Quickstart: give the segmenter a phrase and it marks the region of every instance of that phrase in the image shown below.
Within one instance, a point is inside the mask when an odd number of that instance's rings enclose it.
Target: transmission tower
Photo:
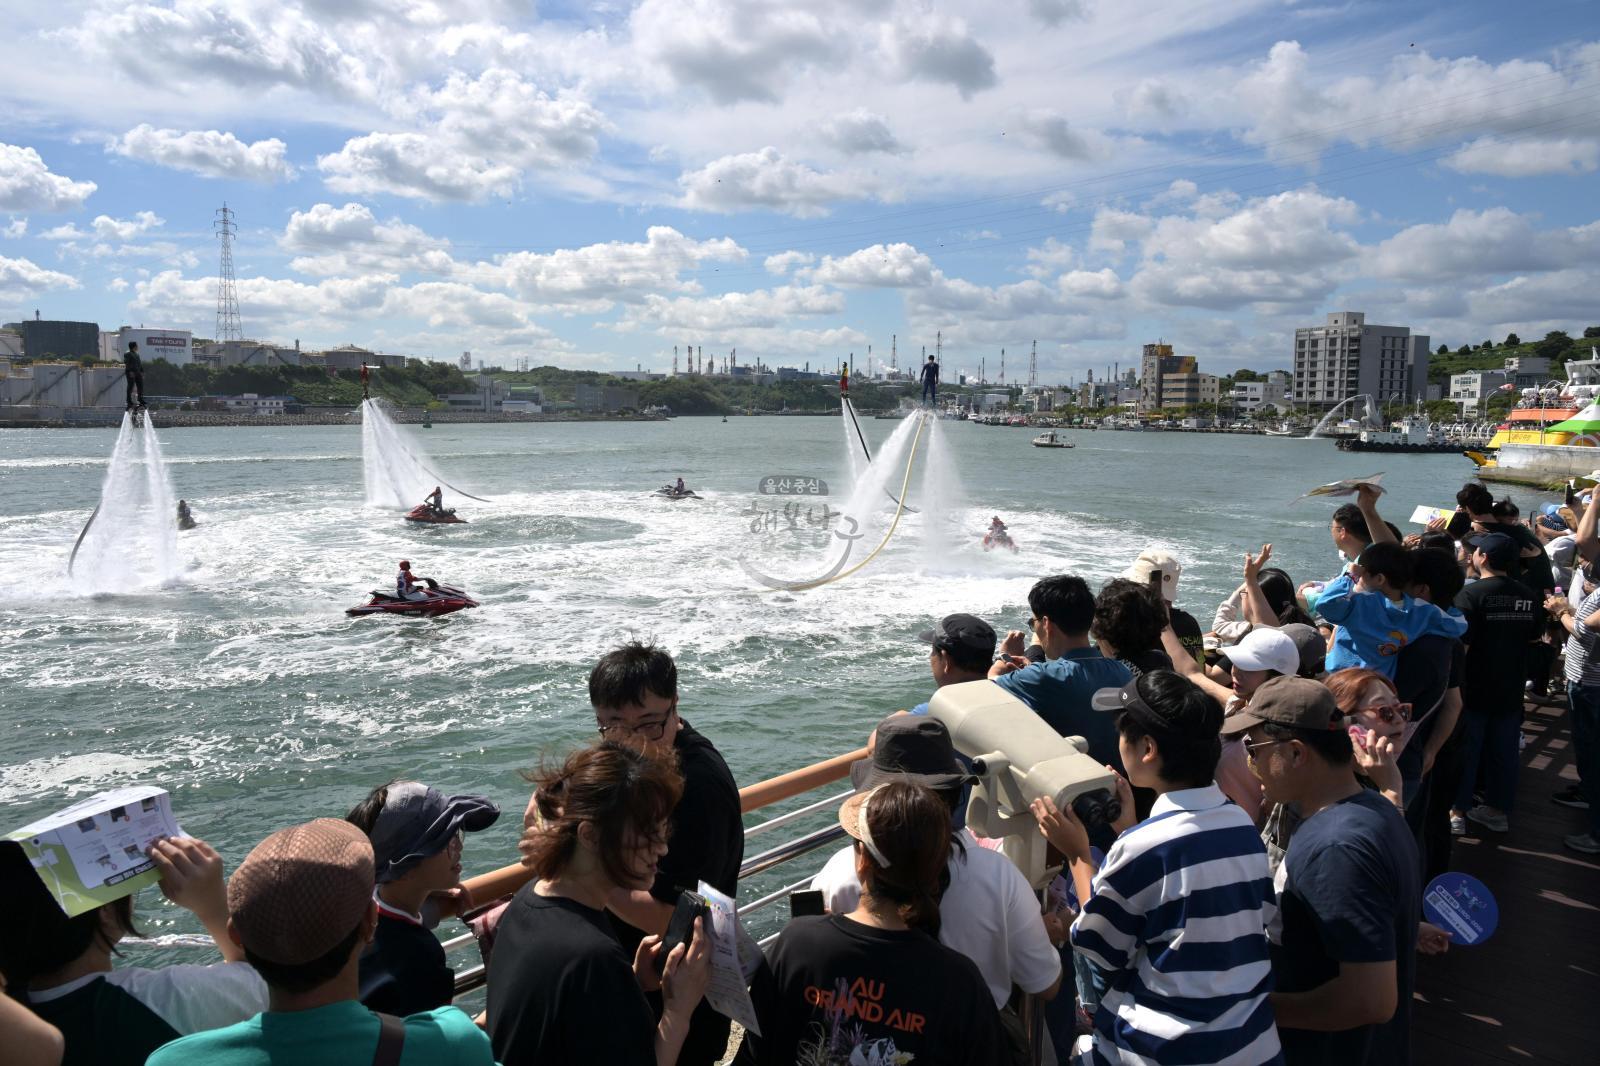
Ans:
[[[242,340],[242,330],[237,295],[232,253],[232,243],[236,228],[233,212],[225,204],[215,212],[214,229],[220,241],[220,261],[217,292],[216,337],[217,341]]]
[[[1036,387],[1038,383],[1037,376],[1037,343],[1035,339],[1032,343],[1028,376],[1028,385],[1030,389]]]
[[[1005,385],[1005,350],[1002,346],[1000,353],[999,384]]]

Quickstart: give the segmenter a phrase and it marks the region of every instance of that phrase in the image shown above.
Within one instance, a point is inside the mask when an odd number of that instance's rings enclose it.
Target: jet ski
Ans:
[[[984,535],[981,542],[983,550],[987,552],[999,548],[1008,549],[1014,552],[1019,550],[1016,544],[1006,532],[992,530]]]
[[[409,616],[437,616],[479,606],[477,602],[460,589],[440,584],[433,579],[423,578],[422,582],[428,586],[427,598],[419,600],[404,599],[378,590],[372,590],[369,603],[347,609],[346,614],[350,616],[362,616],[378,614]]]
[[[425,504],[419,504],[404,516],[406,521],[431,524],[465,524],[467,520],[458,517],[454,509],[436,510]]]
[[[690,498],[701,498],[691,489],[677,490],[675,486],[665,485],[655,491],[652,495],[659,497],[675,500]]]

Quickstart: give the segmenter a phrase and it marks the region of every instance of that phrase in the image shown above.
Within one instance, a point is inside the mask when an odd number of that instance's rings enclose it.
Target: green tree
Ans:
[[[1583,332],[1583,339],[1589,339],[1600,338],[1600,325],[1594,325],[1585,328]]]
[[[1572,348],[1574,343],[1571,337],[1564,331],[1549,331],[1543,340],[1535,346],[1535,354],[1555,360],[1562,358],[1568,350]]]
[[[1266,380],[1266,376],[1258,372],[1248,369],[1240,369],[1235,371],[1232,377],[1232,382],[1254,382]]]
[[[1484,350],[1492,349],[1494,346],[1492,340],[1484,339],[1479,347]]]
[[[1513,332],[1508,334],[1503,343],[1503,346],[1510,347],[1520,346],[1522,342],[1517,334]]]
[[[1457,354],[1464,355],[1471,354],[1472,349],[1471,345],[1465,344],[1457,348]]]

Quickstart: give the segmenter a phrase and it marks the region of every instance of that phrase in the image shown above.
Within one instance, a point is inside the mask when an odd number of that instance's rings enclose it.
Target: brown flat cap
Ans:
[[[245,947],[259,958],[283,965],[300,965],[324,956],[352,932],[367,912],[374,889],[374,852],[366,834],[347,821],[325,818],[277,831],[256,846],[228,881],[227,894],[230,917]]]
[[[1332,693],[1320,682],[1293,676],[1279,676],[1268,680],[1259,686],[1246,706],[1228,715],[1222,724],[1221,733],[1226,736],[1239,734],[1258,724],[1270,723],[1309,731],[1330,730],[1338,725],[1341,717]]]

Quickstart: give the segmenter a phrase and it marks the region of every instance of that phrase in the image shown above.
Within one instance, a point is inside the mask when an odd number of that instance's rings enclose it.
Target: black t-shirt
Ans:
[[[131,374],[138,374],[142,373],[142,362],[140,356],[131,350],[126,352],[123,357],[125,368],[125,372]]]
[[[734,898],[745,844],[738,788],[721,755],[709,740],[684,721],[673,744],[684,780],[683,794],[671,817],[669,851],[661,858],[650,894],[663,903],[675,903],[682,889],[693,890],[701,880]],[[721,1058],[726,1049],[730,1021],[703,1002],[691,1018],[690,1030],[678,1059],[678,1066],[708,1066]],[[619,918],[615,923],[616,936],[631,960],[644,933]],[[648,1001],[658,1017],[661,1010],[660,993],[650,993]]]
[[[1416,847],[1407,825],[1392,804],[1375,791],[1365,789],[1303,820],[1294,832],[1286,856],[1286,884],[1280,896],[1281,941],[1272,948],[1273,971],[1278,993],[1307,992],[1336,977],[1341,964],[1396,962],[1397,1008],[1389,1022],[1330,1032],[1278,1028],[1288,1066],[1403,1066],[1409,1062],[1409,1020],[1415,969],[1415,945],[1421,905],[1420,867]]]
[[[937,383],[939,379],[939,365],[935,362],[930,361],[924,364],[921,374],[921,379],[924,384]]]
[[[1169,609],[1170,625],[1182,646],[1194,656],[1198,664],[1204,665],[1204,641],[1203,632],[1199,623],[1191,614],[1172,605]],[[1172,669],[1169,662],[1167,669]]]
[[[1149,649],[1135,654],[1118,656],[1117,661],[1127,667],[1135,679],[1148,672],[1159,670],[1173,671],[1172,659],[1164,651],[1157,649]]]
[[[1513,520],[1490,527],[1491,531],[1505,534],[1515,541],[1519,554],[1518,562],[1507,574],[1538,592],[1548,593],[1556,586],[1553,563],[1536,535],[1529,527]],[[1521,553],[1531,548],[1538,548],[1540,553],[1521,558]]]
[[[615,939],[607,913],[565,898],[539,896],[530,882],[517,892],[500,920],[490,961],[487,1001],[488,1028],[495,1059],[504,1066],[541,1066],[559,1063],[653,1064],[656,1021],[633,973],[632,960]]]
[[[369,1009],[402,1017],[450,1005],[454,995],[454,973],[448,965],[442,945],[432,932],[420,923],[393,916],[381,909],[373,941],[364,952],[359,963],[360,1001]]]
[[[1398,701],[1412,704],[1413,720],[1419,724],[1396,760],[1404,779],[1415,780],[1421,776],[1423,750],[1434,730],[1440,704],[1449,688],[1461,686],[1464,677],[1465,647],[1459,639],[1439,634],[1430,634],[1419,638],[1401,650],[1397,658],[1395,680]]]
[[[839,915],[796,918],[786,926],[752,983],[751,992],[762,1035],[747,1032],[734,1063],[738,1066],[845,1066],[856,1062],[913,1063],[917,1066],[999,1066],[1004,1042],[994,1001],[975,963],[922,932],[871,928]]]
[[[63,1032],[65,1046],[62,1066],[142,1066],[150,1054],[163,1045],[183,1035],[141,1000],[107,980],[96,979],[65,995],[35,1003],[29,1001],[25,992],[19,998],[44,1020]]]
[[[1455,602],[1469,623],[1463,640],[1467,647],[1463,697],[1465,710],[1502,712],[1521,711],[1531,643],[1541,636],[1544,613],[1537,593],[1526,585],[1506,577],[1491,577],[1468,583]]]

